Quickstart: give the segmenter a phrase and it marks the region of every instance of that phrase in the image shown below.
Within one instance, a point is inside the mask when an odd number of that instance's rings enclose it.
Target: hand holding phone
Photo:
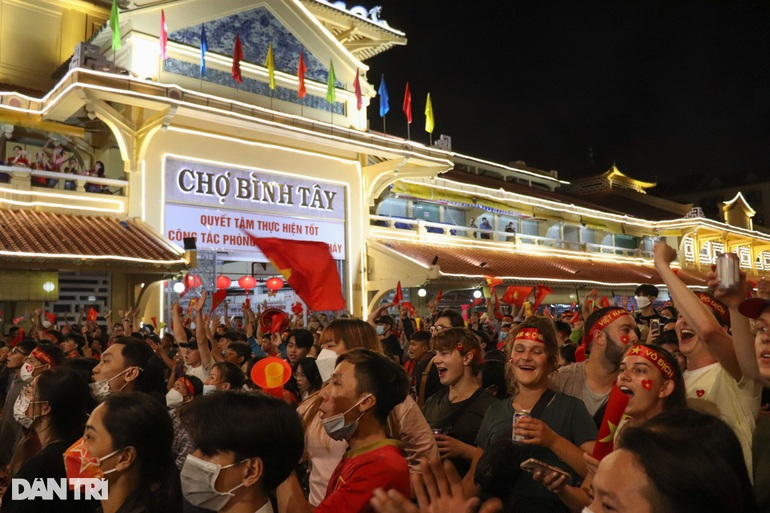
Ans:
[[[541,471],[544,475],[553,472],[557,473],[560,476],[564,476],[569,480],[571,475],[562,469],[545,463],[534,458],[529,458],[520,464],[521,469],[534,474],[537,471]]]

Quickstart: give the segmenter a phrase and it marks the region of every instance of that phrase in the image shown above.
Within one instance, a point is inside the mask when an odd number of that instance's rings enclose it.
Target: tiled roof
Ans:
[[[23,263],[33,267],[52,267],[56,268],[78,266],[121,268],[125,270],[138,269],[142,270],[175,271],[186,268],[182,252],[138,222],[130,219],[122,220],[111,217],[68,215],[21,210],[0,209],[0,263]]]
[[[407,242],[382,240],[378,242],[394,251],[426,266],[430,265],[437,255],[441,273],[444,278],[459,278],[482,277],[486,275],[503,277],[507,283],[533,283],[581,286],[630,286],[645,283],[661,285],[662,280],[652,265],[646,265],[622,262],[614,262],[588,255],[578,258],[563,256],[537,255],[501,249],[451,247]],[[688,285],[705,287],[705,275],[681,269],[677,274]]]

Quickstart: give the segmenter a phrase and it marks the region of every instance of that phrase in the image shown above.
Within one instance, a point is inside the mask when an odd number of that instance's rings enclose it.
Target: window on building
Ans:
[[[459,226],[467,226],[467,215],[466,211],[458,208],[446,207],[444,215],[444,223]]]
[[[539,231],[538,222],[534,220],[522,220],[521,225],[521,233],[523,234],[537,236],[539,235]]]
[[[382,200],[377,206],[376,213],[381,216],[396,217],[401,217],[406,218],[408,209],[408,200],[390,197],[389,197]]]
[[[440,220],[440,206],[436,204],[424,202],[415,202],[413,206],[413,218],[425,221],[438,223]]]

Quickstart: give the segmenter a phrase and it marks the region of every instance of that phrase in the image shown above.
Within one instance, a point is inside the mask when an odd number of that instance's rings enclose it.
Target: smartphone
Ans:
[[[655,335],[653,336],[658,336],[660,333],[660,319],[657,318],[655,319],[650,320],[650,331]]]
[[[534,458],[530,458],[522,462],[520,466],[522,470],[532,473],[539,470],[545,473],[551,472],[555,472],[560,475],[566,476],[567,479],[571,479],[569,473],[559,468],[545,463],[541,461]]]

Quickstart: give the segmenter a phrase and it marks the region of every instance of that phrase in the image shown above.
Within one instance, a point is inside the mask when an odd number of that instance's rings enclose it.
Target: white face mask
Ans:
[[[316,363],[323,382],[329,381],[336,365],[337,353],[325,347],[319,354],[316,360]]]
[[[29,363],[24,363],[20,370],[20,377],[24,383],[30,383],[34,377],[34,372],[36,368],[42,367],[42,365],[37,367]]]
[[[14,404],[13,411],[13,416],[16,421],[26,429],[30,428],[35,420],[42,415],[40,415],[29,417],[25,414],[31,404],[38,404],[46,402],[44,401],[30,401],[22,389]]]
[[[636,298],[637,306],[641,309],[643,309],[647,307],[651,304],[651,302],[649,298],[645,296],[636,296]]]
[[[233,492],[244,485],[243,482],[227,492],[220,492],[216,490],[215,485],[218,476],[222,469],[227,469],[242,464],[247,460],[224,466],[201,459],[189,454],[186,459],[180,474],[182,490],[184,497],[195,506],[215,511],[220,511],[234,495]]]
[[[370,394],[360,400],[345,412],[333,415],[322,420],[323,427],[331,439],[339,441],[344,440],[349,440],[357,430],[359,421],[365,412],[362,412],[357,419],[349,424],[345,424],[345,415],[357,407],[364,400],[371,396]]]
[[[587,507],[584,507],[581,513],[593,513],[593,511],[586,506]]]
[[[218,389],[217,385],[203,385],[203,394],[205,395],[209,395],[217,391]]]
[[[112,378],[100,380],[88,385],[92,396],[97,402],[102,402],[109,395],[113,392],[110,388],[110,382],[135,367],[129,367]],[[128,384],[127,380],[122,387],[117,391],[121,391]]]
[[[166,395],[166,403],[169,408],[177,409],[182,406],[184,402],[184,398],[181,393],[177,390],[172,388]]]

